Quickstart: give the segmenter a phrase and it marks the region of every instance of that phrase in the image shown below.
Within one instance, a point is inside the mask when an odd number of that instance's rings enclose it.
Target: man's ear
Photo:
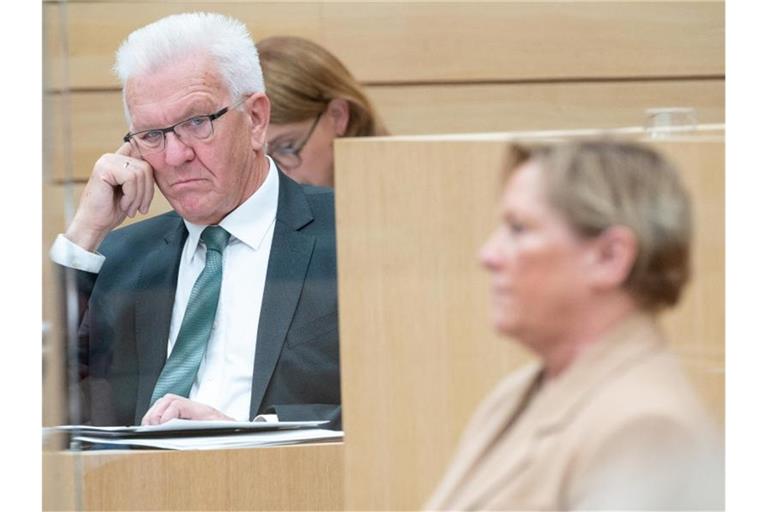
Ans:
[[[243,104],[245,112],[247,113],[250,123],[250,127],[251,143],[253,148],[258,151],[263,150],[266,144],[267,130],[270,119],[270,102],[267,96],[263,93],[254,93],[246,99]]]
[[[621,287],[628,277],[637,258],[637,238],[633,231],[624,226],[612,226],[591,241],[590,281],[595,288],[601,290],[607,290]]]
[[[336,98],[329,102],[327,108],[333,123],[334,133],[337,137],[345,135],[349,121],[350,104],[346,99]]]

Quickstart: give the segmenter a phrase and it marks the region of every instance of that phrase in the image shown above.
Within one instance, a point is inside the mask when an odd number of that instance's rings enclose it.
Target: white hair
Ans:
[[[168,16],[136,30],[125,39],[116,53],[116,60],[113,70],[121,82],[126,118],[130,124],[131,119],[125,100],[125,85],[130,78],[147,74],[174,63],[181,58],[192,55],[209,55],[217,65],[220,74],[229,91],[233,104],[243,96],[266,90],[256,47],[245,25],[236,19],[216,13],[193,12]]]

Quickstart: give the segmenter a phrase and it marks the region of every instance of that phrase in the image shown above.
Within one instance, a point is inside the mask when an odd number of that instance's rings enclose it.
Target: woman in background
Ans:
[[[268,129],[268,153],[283,171],[297,182],[332,187],[334,182],[333,141],[336,137],[359,137],[383,135],[387,132],[361,86],[338,59],[322,47],[306,39],[289,36],[274,36],[256,43],[265,79],[266,92],[271,101],[271,122]]]
[[[688,279],[691,227],[689,200],[675,170],[656,152],[634,143],[592,141],[519,150],[502,197],[501,224],[482,249],[480,259],[491,275],[492,317],[495,328],[530,349],[540,361],[504,379],[478,409],[467,428],[451,466],[426,508],[459,510],[686,509],[723,508],[722,455],[719,436],[675,357],[668,350],[656,320],[657,312],[676,303]]]

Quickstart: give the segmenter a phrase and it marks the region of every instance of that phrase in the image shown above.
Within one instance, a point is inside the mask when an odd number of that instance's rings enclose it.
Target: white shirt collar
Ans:
[[[271,158],[267,156],[269,167],[266,179],[262,184],[248,199],[222,219],[219,224],[231,234],[230,243],[234,240],[239,240],[254,250],[258,248],[276,217],[279,188],[278,172],[275,164]],[[191,244],[191,247],[197,247],[201,233],[208,226],[194,224],[184,219],[188,234],[187,244]],[[189,262],[194,256],[195,250],[189,252]]]

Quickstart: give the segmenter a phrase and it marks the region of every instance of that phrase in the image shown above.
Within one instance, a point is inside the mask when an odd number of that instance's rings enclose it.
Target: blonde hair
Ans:
[[[675,168],[663,157],[652,149],[637,143],[601,140],[557,144],[528,148],[514,147],[514,168],[527,161],[537,162],[544,176],[550,202],[578,234],[587,237],[594,237],[613,225],[621,225],[630,229],[637,237],[637,253],[635,262],[623,286],[632,295],[642,309],[654,311],[676,304],[690,275],[690,250],[692,231],[690,200]]]
[[[272,104],[271,123],[284,124],[302,121],[315,117],[325,110],[329,101],[338,98],[346,100],[349,104],[349,119],[344,136],[352,137],[382,135],[388,133],[361,86],[342,63],[332,54],[314,42],[299,37],[287,36],[277,36],[267,38],[257,43],[266,84],[266,92]]]

